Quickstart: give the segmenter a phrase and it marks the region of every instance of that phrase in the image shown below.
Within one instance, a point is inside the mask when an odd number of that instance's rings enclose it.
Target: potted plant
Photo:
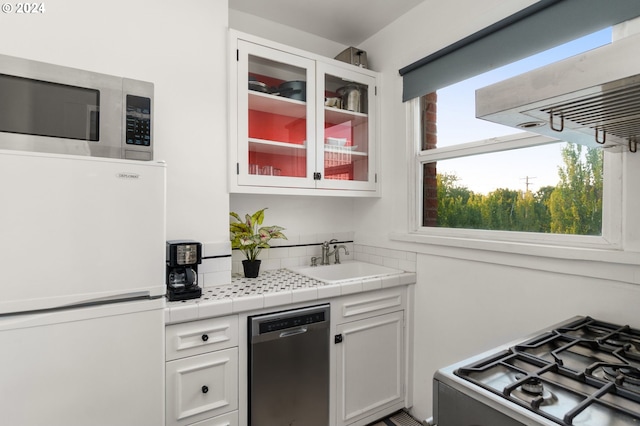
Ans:
[[[277,226],[267,226],[261,227],[264,219],[264,212],[267,208],[264,208],[252,214],[253,215],[246,214],[244,220],[236,212],[230,212],[230,216],[236,220],[230,223],[230,237],[232,248],[241,250],[247,258],[243,261],[243,265],[245,277],[254,278],[258,276],[261,261],[257,258],[262,249],[270,247],[269,242],[272,239],[286,239],[286,236],[281,232],[284,228]]]

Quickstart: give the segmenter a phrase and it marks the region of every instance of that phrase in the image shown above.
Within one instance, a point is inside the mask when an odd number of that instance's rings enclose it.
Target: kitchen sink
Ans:
[[[403,270],[387,267],[380,265],[357,261],[344,261],[343,263],[337,264],[314,266],[292,267],[287,269],[292,271],[323,282],[330,283],[335,283],[343,281],[348,281],[373,278],[403,273]]]

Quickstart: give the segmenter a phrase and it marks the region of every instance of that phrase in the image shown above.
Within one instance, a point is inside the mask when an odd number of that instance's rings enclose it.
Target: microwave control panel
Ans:
[[[132,95],[126,95],[126,144],[132,145],[147,146],[151,146],[151,99],[147,97],[143,97]]]

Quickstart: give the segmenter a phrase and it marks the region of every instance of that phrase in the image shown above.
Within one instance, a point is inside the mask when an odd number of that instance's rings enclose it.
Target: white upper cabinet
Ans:
[[[230,97],[229,189],[231,193],[297,194],[315,195],[379,196],[376,153],[377,77],[375,72],[247,35],[230,31]]]

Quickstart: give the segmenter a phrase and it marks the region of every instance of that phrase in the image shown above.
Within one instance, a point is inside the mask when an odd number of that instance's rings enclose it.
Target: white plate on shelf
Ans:
[[[347,138],[343,138],[327,137],[325,140],[325,144],[327,144],[335,146],[345,146],[347,142]]]

